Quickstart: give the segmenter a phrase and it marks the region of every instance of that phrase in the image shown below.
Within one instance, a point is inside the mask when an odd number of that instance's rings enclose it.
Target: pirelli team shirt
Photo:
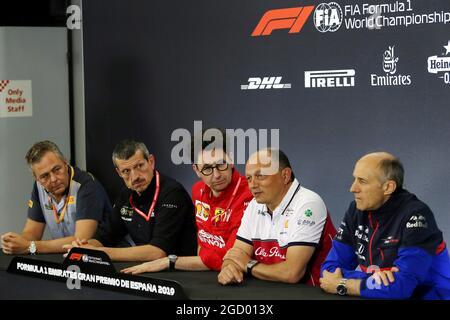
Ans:
[[[61,200],[57,203],[39,182],[35,181],[28,205],[28,218],[32,220],[46,224],[49,229],[52,239],[67,237],[75,235],[75,227],[76,221],[83,219],[89,219],[96,220],[101,224],[110,214],[112,209],[107,195],[101,184],[90,174],[75,167],[68,166],[69,174],[71,178],[70,186]],[[54,210],[55,208],[58,219],[65,210],[63,220],[57,223]],[[64,207],[67,200],[67,208]]]
[[[147,214],[152,204],[156,187],[156,181],[155,176],[146,190],[140,195],[128,189],[122,191],[114,205],[113,211],[104,227],[98,229],[95,238],[107,247],[114,247],[120,245],[125,238],[130,239],[131,245],[144,245],[149,244],[158,247],[166,253],[186,256],[196,255],[197,251],[195,222],[193,205],[189,195],[182,185],[170,177],[160,174],[160,191],[153,211],[148,221],[134,210],[130,202],[130,196],[135,207]]]
[[[314,286],[319,286],[320,266],[331,246],[331,242],[336,232],[327,211],[325,204],[318,194],[300,185],[296,178],[279,205],[270,215],[266,204],[258,204],[254,198],[245,211],[240,228],[236,238],[253,246],[255,258],[262,263],[271,264],[285,261],[288,248],[292,246],[312,246],[316,248],[315,252],[308,265],[308,269],[301,281]]]
[[[199,255],[202,261],[209,269],[213,270],[220,271],[223,257],[228,250],[232,247],[235,241],[237,232],[245,209],[253,197],[250,191],[245,177],[239,175],[238,171],[234,169],[231,182],[225,190],[217,197],[212,196],[211,190],[203,181],[199,181],[192,186],[192,199],[195,206],[195,214],[199,251]],[[229,210],[226,209],[229,204]]]

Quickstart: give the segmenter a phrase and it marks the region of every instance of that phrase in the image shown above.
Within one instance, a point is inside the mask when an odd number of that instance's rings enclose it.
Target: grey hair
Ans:
[[[115,167],[117,167],[115,160],[117,159],[122,160],[126,160],[133,156],[138,150],[142,151],[145,159],[148,160],[150,154],[146,146],[143,142],[137,141],[130,139],[126,139],[119,142],[115,147],[112,154],[112,160]]]
[[[392,180],[396,182],[397,188],[402,188],[404,179],[404,168],[402,164],[398,158],[394,157],[390,158],[382,159],[379,164],[379,167],[386,180]]]
[[[55,143],[47,140],[43,141],[41,141],[36,143],[30,148],[26,154],[25,159],[30,168],[33,164],[40,162],[40,161],[44,155],[48,152],[52,152],[60,158],[61,160],[66,161],[65,157],[64,156],[58,147]]]

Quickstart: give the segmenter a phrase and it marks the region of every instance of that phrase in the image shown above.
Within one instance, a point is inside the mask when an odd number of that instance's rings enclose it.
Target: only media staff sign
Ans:
[[[31,80],[0,80],[0,117],[23,117],[32,116],[32,89]]]

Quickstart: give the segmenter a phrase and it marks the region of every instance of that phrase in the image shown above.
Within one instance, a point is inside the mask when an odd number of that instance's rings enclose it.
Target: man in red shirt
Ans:
[[[253,197],[250,191],[245,177],[241,176],[233,164],[227,152],[227,141],[225,132],[217,129],[209,129],[202,132],[201,137],[197,137],[192,146],[193,170],[200,179],[192,188],[192,198],[195,208],[199,250],[198,256],[190,256],[178,257],[173,255],[122,270],[126,273],[138,274],[145,272],[154,272],[168,269],[191,270],[211,270],[220,271],[222,260],[227,251],[233,246],[240,225],[244,210]],[[213,139],[209,140],[203,139],[205,132],[213,133]],[[194,146],[199,146],[199,151],[195,150]]]

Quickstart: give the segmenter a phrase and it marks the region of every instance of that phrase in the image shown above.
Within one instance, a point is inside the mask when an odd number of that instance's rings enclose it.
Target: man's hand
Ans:
[[[336,294],[337,292],[336,288],[342,278],[343,278],[342,273],[340,268],[336,268],[335,272],[333,273],[329,272],[325,270],[323,272],[323,277],[319,280],[320,282],[320,286],[325,292],[333,294]]]
[[[229,250],[228,250],[223,259],[224,260],[230,260],[234,262],[240,269],[242,272],[246,272],[247,268],[247,264],[251,258],[245,251],[239,248],[235,247],[234,247]]]
[[[240,283],[243,281],[243,276],[244,278],[243,272],[238,265],[233,262],[229,261],[231,262],[222,267],[222,269],[218,276],[218,282],[223,285],[233,284]]]
[[[26,254],[29,252],[28,250],[31,242],[20,235],[12,232],[9,232],[1,236],[1,241],[2,249],[5,254]]]
[[[378,285],[381,285],[382,282],[385,286],[387,286],[391,285],[389,284],[395,282],[394,274],[395,272],[399,272],[399,269],[396,267],[392,267],[391,270],[379,271],[375,272],[372,276]]]
[[[163,258],[141,264],[121,270],[122,273],[133,274],[139,274],[147,272],[157,272],[163,270],[165,270],[169,268],[169,259],[166,257]]]

